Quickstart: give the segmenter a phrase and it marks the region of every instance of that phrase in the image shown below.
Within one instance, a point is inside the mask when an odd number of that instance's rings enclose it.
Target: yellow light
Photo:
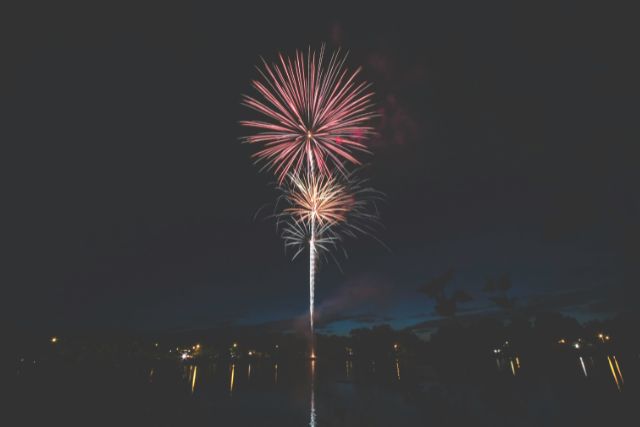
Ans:
[[[234,387],[235,369],[235,364],[232,364],[231,368],[230,381],[230,395],[232,395]]]
[[[567,341],[563,338],[559,340],[558,343],[561,344],[565,344],[566,342]]]
[[[200,349],[200,344],[196,344],[195,348],[196,346],[196,349]]]
[[[617,360],[614,354],[613,359],[618,373],[622,384],[624,384],[624,380],[622,374]]]
[[[234,349],[235,348],[239,347],[238,346],[238,345],[235,341],[233,344]]]
[[[621,391],[621,388],[615,371],[610,357],[608,355],[607,357],[608,361],[612,375],[616,384],[618,390]]]
[[[192,395],[194,392],[196,383],[197,367],[198,366],[195,366],[193,371],[192,382],[191,388],[192,390]]]
[[[54,336],[55,337],[53,337],[50,339],[51,343],[57,343],[58,339],[58,338]]]

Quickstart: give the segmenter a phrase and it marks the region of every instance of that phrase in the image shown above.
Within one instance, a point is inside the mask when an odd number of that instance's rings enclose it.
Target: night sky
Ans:
[[[4,226],[3,298],[11,327],[37,331],[105,329],[178,330],[233,324],[262,324],[285,329],[304,321],[308,300],[306,260],[289,261],[272,221],[254,217],[257,209],[273,200],[272,177],[251,164],[253,148],[238,142],[248,132],[237,123],[251,115],[240,103],[242,93],[250,93],[260,55],[269,58],[322,44],[349,49],[348,67],[363,66],[363,77],[374,83],[375,101],[381,113],[366,172],[385,195],[380,236],[389,249],[370,239],[347,242],[348,258],[320,267],[316,297],[321,331],[344,333],[355,327],[384,323],[400,328],[438,323],[433,301],[417,289],[452,268],[455,273],[449,290],[463,289],[475,298],[459,307],[458,317],[492,313],[498,310],[481,290],[486,278],[509,274],[518,306],[561,311],[585,321],[632,308],[640,276],[638,172],[638,80],[636,23],[631,13],[588,6],[583,2],[514,8],[509,3],[489,5],[484,2],[429,5],[413,10],[392,3],[360,9],[322,3],[291,8],[222,8],[216,4],[166,5],[159,2],[63,6],[51,4],[4,12],[0,92],[5,189],[3,196]]]

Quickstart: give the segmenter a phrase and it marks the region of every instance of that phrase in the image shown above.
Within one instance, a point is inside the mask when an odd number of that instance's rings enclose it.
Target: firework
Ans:
[[[373,236],[378,224],[376,202],[381,199],[381,194],[368,186],[366,181],[357,179],[352,173],[345,177],[303,176],[291,176],[287,181],[287,186],[281,187],[286,206],[277,217],[284,223],[282,235],[286,247],[295,249],[294,259],[309,245],[309,289],[310,301],[309,306],[310,328],[313,340],[314,322],[314,309],[316,268],[320,257],[324,257],[338,247],[346,237],[357,237],[361,235]]]
[[[241,121],[242,125],[252,129],[256,132],[244,138],[245,142],[261,146],[253,157],[276,175],[288,205],[277,218],[285,224],[282,235],[286,248],[295,248],[294,258],[309,246],[310,331],[312,339],[311,356],[315,357],[314,338],[314,296],[316,268],[319,254],[330,253],[344,237],[370,233],[369,220],[376,216],[370,212],[370,190],[363,186],[361,181],[354,180],[346,165],[360,165],[355,153],[368,151],[364,141],[374,131],[368,122],[376,116],[371,99],[373,94],[368,83],[356,81],[361,69],[350,72],[344,67],[346,56],[337,51],[326,58],[324,45],[318,53],[309,49],[307,55],[297,51],[293,58],[279,57],[279,62],[270,64],[263,59],[263,67],[258,69],[262,79],[251,82],[259,97],[244,95],[242,103],[262,115],[262,119]]]
[[[326,243],[335,243],[336,235],[332,232],[331,227],[346,220],[346,216],[353,204],[353,199],[343,186],[339,185],[335,178],[316,175],[310,167],[310,172],[302,176],[298,175],[291,175],[289,182],[290,188],[284,192],[290,206],[284,209],[283,214],[292,218],[291,227],[286,229],[291,239],[297,239],[301,236],[300,243],[304,243],[304,238],[308,231],[309,257],[309,288],[310,302],[309,307],[310,329],[313,341],[314,320],[315,273],[318,249],[326,249]],[[314,358],[314,349],[312,344],[311,354]]]
[[[333,170],[347,172],[343,163],[360,164],[353,152],[367,152],[364,140],[374,130],[367,123],[376,115],[371,100],[372,94],[369,83],[356,81],[360,68],[351,73],[343,66],[347,56],[338,51],[326,58],[324,45],[318,54],[310,49],[306,56],[297,50],[293,60],[279,55],[279,62],[270,64],[263,60],[263,69],[258,69],[263,80],[253,80],[253,85],[260,97],[244,96],[242,104],[262,114],[263,120],[240,121],[242,125],[256,130],[255,134],[245,137],[244,141],[262,146],[253,156],[276,174],[281,184],[289,173],[298,173],[303,169],[317,169],[321,174],[332,175]]]

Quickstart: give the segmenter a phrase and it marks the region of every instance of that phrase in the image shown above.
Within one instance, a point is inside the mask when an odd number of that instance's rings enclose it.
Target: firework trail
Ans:
[[[354,152],[368,152],[364,142],[374,129],[367,124],[375,115],[369,83],[356,81],[360,68],[351,73],[343,66],[347,57],[338,51],[325,58],[325,49],[323,45],[318,54],[310,49],[306,56],[297,50],[292,59],[279,54],[279,62],[270,64],[262,59],[262,68],[257,67],[262,79],[253,81],[252,85],[260,97],[244,95],[242,104],[259,113],[263,119],[241,121],[242,125],[252,129],[256,132],[242,139],[246,142],[261,146],[253,157],[276,175],[280,186],[289,176],[293,190],[286,193],[291,207],[283,213],[291,218],[283,234],[286,246],[299,246],[298,254],[304,247],[299,242],[309,243],[310,328],[312,340],[311,357],[315,358],[314,333],[314,309],[315,279],[318,250],[326,251],[339,240],[339,235],[332,227],[344,221],[355,205],[353,197],[334,178],[336,171],[345,177],[350,176],[345,165],[360,165]]]
[[[382,194],[367,185],[367,181],[358,178],[353,172],[346,176],[329,177],[316,175],[290,176],[280,188],[285,205],[277,216],[283,230],[281,235],[285,243],[285,248],[294,248],[293,260],[309,245],[310,255],[309,264],[310,302],[310,328],[313,333],[314,292],[316,267],[320,257],[333,256],[332,250],[340,247],[340,243],[348,237],[354,238],[364,235],[374,238],[379,225],[378,217],[377,202],[382,200]]]

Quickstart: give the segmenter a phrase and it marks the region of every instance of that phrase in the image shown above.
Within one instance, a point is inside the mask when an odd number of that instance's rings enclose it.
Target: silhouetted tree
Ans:
[[[514,297],[509,297],[508,292],[512,287],[512,283],[509,276],[505,273],[500,276],[495,280],[489,277],[485,280],[485,283],[482,289],[484,292],[492,295],[489,299],[500,308],[506,310],[511,310],[515,308],[517,299]]]
[[[458,303],[467,302],[473,299],[470,294],[462,290],[457,290],[453,292],[451,296],[447,296],[445,292],[445,288],[454,278],[454,269],[449,269],[443,274],[433,279],[418,290],[425,294],[436,302],[435,309],[437,314],[444,317],[451,317],[455,315]]]

